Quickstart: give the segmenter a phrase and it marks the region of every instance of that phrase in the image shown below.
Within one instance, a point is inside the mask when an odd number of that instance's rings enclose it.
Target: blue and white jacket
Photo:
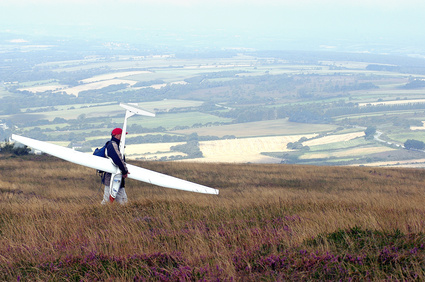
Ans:
[[[126,160],[121,157],[120,149],[119,151],[120,140],[119,140],[114,137],[112,137],[110,141],[107,143],[106,150],[106,157],[110,158],[114,163],[114,164],[118,166],[121,171],[122,175],[128,174],[128,170],[126,166],[125,161]],[[108,186],[110,185],[111,173],[105,173],[103,177],[102,182],[104,185]],[[124,178],[122,182],[122,187],[124,187]]]

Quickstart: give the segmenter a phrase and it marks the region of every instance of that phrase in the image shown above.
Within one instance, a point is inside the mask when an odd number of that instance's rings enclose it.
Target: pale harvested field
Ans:
[[[196,159],[192,159],[189,161],[206,162],[241,163],[251,162],[254,163],[279,163],[281,159],[260,155],[264,152],[277,152],[290,151],[286,147],[289,142],[297,142],[301,137],[312,138],[318,134],[301,134],[299,135],[275,136],[261,137],[243,138],[223,140],[205,141],[199,142],[204,158]],[[129,159],[132,159],[149,156],[149,158],[158,159],[166,153],[169,155],[177,155],[177,152],[170,152],[170,147],[181,143],[158,143],[152,144],[127,145],[126,154]],[[364,135],[363,131],[345,134],[328,136],[310,141],[304,142],[304,144],[310,142],[316,145],[326,144],[336,142],[347,141]],[[364,149],[354,149],[335,153],[335,156],[344,156],[374,153],[390,150],[384,147],[376,147]],[[326,154],[312,154],[309,158],[330,157]]]
[[[162,157],[181,156],[186,156],[186,154],[179,152],[175,152],[171,151],[170,147],[177,145],[184,144],[184,142],[177,142],[175,143],[156,143],[138,144],[126,145],[125,154],[127,159],[130,160],[142,159],[151,160],[158,160]],[[93,152],[95,148],[92,148]]]
[[[73,95],[78,96],[79,93],[83,91],[100,89],[106,87],[113,85],[124,84],[134,85],[138,82],[136,81],[120,79],[112,79],[110,80],[102,81],[81,85],[75,87],[69,88],[68,88],[61,90],[61,91],[65,92],[70,95]]]
[[[211,156],[207,158],[190,159],[184,160],[178,160],[181,162],[185,162],[212,163],[245,163],[268,164],[274,164],[279,163],[283,160],[279,158],[275,158],[263,155],[257,154],[253,154],[251,155],[230,155],[226,157],[227,156]]]
[[[138,160],[145,160],[154,161],[159,160],[163,157],[170,158],[168,157],[179,156],[183,157],[187,156],[186,154],[179,152],[166,152],[162,153],[156,153],[148,154],[150,153],[142,154],[135,154],[131,156],[131,159]]]
[[[365,70],[369,63],[365,62],[346,61],[320,61],[321,64],[326,65],[334,65],[339,67],[343,67],[351,69],[360,69]]]
[[[282,161],[279,159],[261,155],[262,152],[276,152],[291,151],[285,148],[288,143],[297,141],[302,137],[312,138],[315,135],[311,134],[309,135],[297,135],[285,136],[263,137],[224,140],[204,141],[199,142],[204,158],[196,159],[191,159],[188,161],[205,162],[242,163],[248,162],[257,163],[276,163]],[[126,149],[126,155],[128,159],[134,159],[142,157],[153,159],[160,159],[162,156],[185,155],[178,152],[171,152],[169,147],[185,143],[179,142],[177,143],[160,143],[148,144],[128,145]]]
[[[287,143],[297,141],[302,137],[312,138],[315,135],[311,134],[309,135],[276,136],[272,137],[246,138],[240,139],[219,140],[213,141],[204,141],[200,142],[200,148],[205,158],[199,161],[210,162],[223,162],[227,163],[250,162],[277,162],[281,160],[261,155],[262,152],[276,152],[289,151],[286,147]]]
[[[417,103],[425,103],[425,99],[414,99],[410,100],[401,100],[385,101],[377,102],[363,103],[359,103],[359,107],[364,106],[370,105],[374,106],[379,105],[396,105],[400,104]]]
[[[48,142],[59,146],[66,147],[70,144],[70,141],[52,141]]]
[[[223,68],[227,68],[244,67],[249,67],[252,65],[248,64],[217,64],[213,65],[209,65],[193,66],[185,66],[182,68],[187,69],[199,69],[197,68],[204,69],[210,69]]]
[[[135,75],[151,73],[150,71],[130,71],[126,72],[120,72],[112,73],[96,76],[89,78],[81,80],[82,83],[91,83],[100,81],[109,80],[125,77]]]
[[[180,85],[184,85],[188,83],[184,81],[175,81],[177,82],[168,83],[170,84],[165,83],[161,84],[156,84],[148,86],[139,87],[135,87],[132,89],[142,89],[149,88],[160,89],[168,85],[175,85],[179,84]]]
[[[310,159],[323,158],[336,157],[357,156],[367,155],[370,154],[396,150],[391,148],[383,147],[369,147],[367,148],[356,148],[337,152],[323,153],[314,153],[301,156],[300,159]]]
[[[151,153],[164,152],[170,152],[170,147],[177,145],[184,144],[184,142],[176,142],[174,143],[158,143],[138,144],[126,145],[126,147],[125,152],[127,157],[131,158],[132,155],[139,155]]]
[[[39,85],[41,86],[36,86],[21,88],[18,90],[23,91],[27,91],[33,93],[49,91],[59,91],[66,88],[66,86],[62,85]]]
[[[304,146],[309,146],[320,145],[338,142],[347,141],[351,140],[358,137],[364,136],[364,132],[362,131],[360,132],[356,132],[344,134],[326,136],[324,137],[304,142],[303,143]]]

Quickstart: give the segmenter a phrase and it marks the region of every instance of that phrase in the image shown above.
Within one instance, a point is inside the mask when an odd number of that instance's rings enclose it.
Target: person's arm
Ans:
[[[127,177],[128,171],[125,163],[119,151],[118,146],[116,142],[110,142],[107,147],[107,154],[112,160],[119,168],[120,169],[123,176],[125,178]]]

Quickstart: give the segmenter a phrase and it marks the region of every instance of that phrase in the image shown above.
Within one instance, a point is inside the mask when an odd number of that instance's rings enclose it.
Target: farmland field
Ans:
[[[421,125],[423,126],[411,126],[410,129],[414,131],[419,130],[425,130],[425,125]],[[421,121],[423,124],[425,121]]]
[[[90,83],[107,80],[110,80],[118,78],[123,78],[125,79],[126,77],[138,75],[142,74],[143,75],[149,74],[152,72],[146,71],[132,71],[130,72],[115,72],[113,73],[100,75],[85,79],[81,80],[81,82],[86,83]]]
[[[71,72],[81,70],[100,68],[105,68],[119,70],[128,69],[154,68],[159,69],[175,68],[190,69],[200,69],[203,65],[205,69],[226,68],[245,67],[255,63],[257,59],[247,56],[248,57],[239,56],[232,58],[202,59],[184,59],[172,58],[168,56],[149,57],[139,58],[135,56],[131,56],[131,61],[129,57],[116,61],[94,61],[88,64],[84,64],[84,62],[73,61],[65,62],[51,63],[48,67],[58,67],[53,70],[60,72]],[[74,66],[75,63],[80,65]]]
[[[359,106],[376,105],[395,105],[400,104],[417,103],[425,103],[425,99],[417,99],[415,100],[403,100],[385,101],[378,102],[364,103],[359,103]]]
[[[163,156],[168,155],[166,156],[173,155],[185,155],[177,152],[171,152],[170,147],[178,145],[183,144],[182,142],[175,142],[173,143],[158,143],[142,144],[126,145],[126,157],[129,159],[134,159],[142,157],[148,159],[152,158],[155,159],[159,159]]]
[[[60,90],[61,91],[65,92],[68,94],[78,96],[80,92],[84,91],[100,89],[113,85],[127,84],[131,86],[137,83],[136,81],[127,80],[121,79],[109,79],[111,80],[100,81],[89,83],[82,85],[64,89]]]
[[[354,119],[358,119],[374,117],[389,116],[399,116],[405,114],[414,114],[418,112],[414,110],[407,110],[403,111],[401,110],[399,111],[386,111],[375,113],[366,113],[362,114],[344,115],[340,116],[334,120],[338,120],[336,121],[342,120],[346,118]]]
[[[395,133],[389,133],[388,135],[391,139],[396,140],[400,142],[403,142],[409,139],[414,139],[418,140],[425,141],[425,135],[423,131],[419,130],[414,130],[414,131]]]
[[[200,123],[230,122],[231,120],[226,118],[222,118],[212,115],[204,113],[196,112],[190,112],[186,113],[176,114],[171,113],[158,115],[154,118],[145,117],[141,118],[135,118],[129,121],[129,125],[136,124],[146,127],[155,128],[155,127],[166,126],[167,129],[171,129],[177,126],[191,126],[195,124]],[[117,123],[122,122],[123,118],[115,118],[111,119]]]
[[[286,147],[287,143],[298,141],[301,137],[305,137],[309,138],[315,135],[292,135],[288,136],[261,137],[249,138],[242,138],[225,140],[211,141],[200,141],[200,148],[205,158],[198,160],[205,162],[228,162],[233,163],[241,161],[243,162],[266,163],[277,163],[281,161],[280,159],[274,159],[261,155],[262,152],[279,151],[287,151]]]
[[[179,130],[173,131],[174,133],[185,134],[197,133],[199,135],[213,135],[221,137],[227,135],[234,135],[238,137],[266,136],[281,135],[293,135],[315,133],[330,131],[337,127],[333,125],[323,124],[306,124],[290,122],[286,119],[282,119],[280,120],[276,120],[244,123],[240,124],[216,126],[198,128],[183,130]]]
[[[189,161],[202,162],[235,163],[241,162],[264,163],[278,163],[283,160],[280,158],[275,158],[262,155],[265,152],[285,152],[290,151],[286,147],[289,142],[297,142],[301,137],[312,138],[316,136],[315,134],[306,134],[302,135],[294,135],[242,138],[224,140],[206,141],[199,142],[199,148],[203,154],[203,158],[195,159]],[[321,147],[322,150],[340,148],[339,152],[323,153],[320,156],[314,152],[306,154],[299,159],[321,158],[336,156],[336,157],[347,156],[357,157],[360,155],[394,150],[387,147],[372,147],[363,142],[350,141],[364,134],[362,133],[352,133],[333,135],[304,142],[304,144],[312,144],[313,147]],[[142,154],[158,152],[170,152],[169,148],[180,143],[167,144],[159,143],[155,144],[128,145],[131,150],[131,154],[127,157],[133,158]],[[358,146],[358,148],[350,148]],[[159,159],[159,155],[155,159]]]
[[[58,109],[54,111],[46,111],[42,113],[45,117],[43,118],[50,120],[50,121],[58,117],[66,119],[75,119],[79,116],[83,114],[87,117],[106,117],[115,116],[122,113],[123,117],[125,113],[121,107],[117,104],[111,105],[109,102],[108,105],[96,104],[83,104],[79,105],[57,106],[54,107]],[[203,103],[199,101],[168,99],[170,100],[164,100],[152,102],[147,102],[141,103],[142,107],[143,108],[149,111],[162,110],[166,111],[173,108],[190,107],[194,107],[199,106]],[[33,108],[27,108],[30,110]]]
[[[61,90],[66,88],[66,86],[65,85],[55,84],[47,84],[49,85],[34,86],[22,88],[18,89],[21,91],[27,91],[35,93],[39,92],[41,93],[47,91],[63,91]]]
[[[47,99],[41,103],[29,103],[19,110],[11,103],[2,111],[10,114],[1,115],[0,119],[16,124],[15,133],[54,142],[62,142],[76,148],[82,145],[85,151],[103,142],[112,128],[121,126],[125,111],[118,106],[119,102],[137,102],[142,108],[157,112],[156,118],[136,117],[129,119],[130,134],[143,138],[145,131],[157,136],[164,134],[182,137],[173,139],[178,143],[184,138],[199,138],[199,148],[204,157],[195,161],[222,162],[279,162],[286,156],[294,162],[314,158],[320,154],[328,161],[351,159],[359,163],[376,162],[382,158],[378,151],[367,149],[364,159],[357,153],[364,148],[373,147],[384,149],[391,144],[401,145],[409,138],[423,140],[421,133],[409,129],[419,129],[417,120],[425,120],[424,110],[420,107],[401,109],[375,109],[373,105],[409,105],[423,101],[424,88],[405,88],[410,82],[421,81],[423,74],[411,72],[410,68],[392,71],[380,67],[390,65],[360,60],[354,61],[319,59],[306,60],[280,56],[254,54],[241,51],[228,57],[182,58],[175,54],[164,54],[141,56],[126,54],[110,58],[98,55],[88,55],[86,60],[78,59],[36,64],[34,68],[55,73],[55,77],[38,77],[32,80],[6,82],[4,91],[10,88],[14,95],[20,99]],[[151,143],[145,139],[139,138],[140,144],[126,144],[135,148],[159,146],[151,152],[132,152],[132,157],[137,158],[145,156],[156,159],[174,154],[184,156],[185,152],[172,152],[158,143]],[[374,124],[383,134],[388,144],[381,144],[376,140],[368,142],[352,141],[365,135],[363,130]],[[286,139],[296,143],[302,136],[317,136],[301,144],[310,148],[309,153],[296,149],[287,155],[286,141],[275,142],[273,137]],[[63,85],[63,90],[78,96],[46,92],[29,93],[18,90],[41,91]],[[328,117],[328,112],[339,107],[352,109]],[[49,100],[50,95],[64,103],[54,106]],[[78,97],[79,91],[95,90],[85,94]],[[224,137],[230,140],[205,141]],[[405,160],[411,160],[412,156],[405,152]],[[108,87],[124,82],[126,86]],[[371,71],[370,66],[379,66]],[[168,143],[170,136],[163,140]],[[297,112],[304,113],[298,117]]]
[[[367,140],[361,137],[357,138],[355,138],[345,141],[333,142],[327,143],[329,142],[324,142],[323,144],[311,145],[309,145],[310,149],[310,152],[321,151],[325,151],[342,149],[355,147],[359,146],[370,145],[374,144],[373,141]],[[306,145],[308,141],[302,143]]]
[[[303,142],[303,145],[309,146],[320,145],[338,142],[347,141],[357,138],[361,136],[365,136],[363,131],[361,132],[355,132],[343,134],[339,134],[331,135],[323,137],[308,141]]]
[[[364,156],[369,154],[385,152],[389,152],[395,149],[393,149],[386,147],[381,146],[379,147],[368,147],[349,149],[337,152],[328,152],[330,153],[325,152],[321,153],[308,153],[300,157],[300,159],[305,159],[326,158],[336,157],[338,158],[350,156],[353,157]]]

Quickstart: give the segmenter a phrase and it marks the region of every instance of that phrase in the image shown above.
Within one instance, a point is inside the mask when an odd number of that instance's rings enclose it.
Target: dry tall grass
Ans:
[[[381,256],[369,260],[369,268],[346,267],[354,272],[342,277],[340,272],[326,276],[313,276],[304,265],[306,258],[312,259],[312,253],[328,264],[324,254],[339,252],[338,245],[326,235],[352,228],[388,233],[395,232],[419,236],[425,232],[424,182],[425,171],[417,169],[301,166],[297,165],[209,164],[146,162],[134,163],[140,166],[220,189],[220,196],[203,195],[161,188],[131,180],[126,184],[130,203],[124,206],[116,204],[101,206],[102,190],[99,179],[93,170],[45,156],[34,156],[26,159],[0,159],[0,267],[2,280],[19,279],[40,280],[75,280],[108,279],[131,280],[136,277],[162,280],[230,279],[242,280],[268,277],[272,279],[328,279],[354,277],[360,279],[408,279],[414,277],[424,278],[424,250],[418,247],[420,255],[411,265],[408,274],[395,264],[391,271],[379,267]],[[265,259],[280,257],[285,252],[286,258],[280,261],[280,268],[268,266]],[[343,233],[344,242],[351,242],[351,233]],[[339,260],[346,265],[347,249]],[[367,257],[377,250],[362,249]],[[158,254],[166,255],[167,260],[159,259]],[[289,267],[281,261],[293,261]],[[421,236],[417,244],[425,242]]]

